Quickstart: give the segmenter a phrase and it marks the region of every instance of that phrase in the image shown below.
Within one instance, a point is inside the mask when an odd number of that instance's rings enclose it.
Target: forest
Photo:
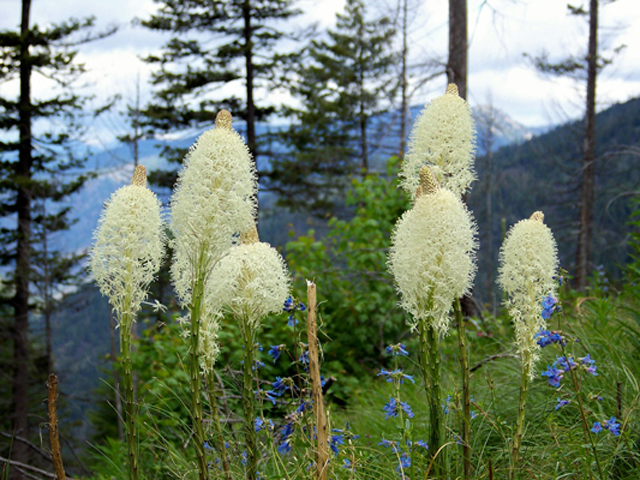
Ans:
[[[283,479],[518,480],[522,479],[635,480],[640,476],[640,98],[633,29],[640,21],[640,7],[632,0],[585,0],[571,5],[553,0],[158,0],[105,5],[25,0],[5,5],[0,26],[0,480]]]

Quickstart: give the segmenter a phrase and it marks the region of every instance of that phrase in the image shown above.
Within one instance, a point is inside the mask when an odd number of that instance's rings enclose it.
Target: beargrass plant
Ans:
[[[160,203],[153,192],[146,187],[146,169],[140,165],[135,168],[131,184],[116,191],[106,203],[94,235],[95,243],[91,251],[91,259],[90,268],[102,294],[108,297],[120,330],[120,346],[124,376],[125,402],[125,419],[129,460],[129,475],[132,480],[138,479],[138,458],[136,424],[136,410],[131,355],[132,326],[162,261],[165,240],[160,212]]]
[[[238,134],[233,131],[231,114],[223,109],[217,116],[214,128],[204,133],[187,155],[171,199],[171,211],[174,234],[174,257],[171,271],[175,289],[182,307],[188,311],[184,323],[190,326],[187,334],[190,340],[190,359],[189,363],[192,417],[199,478],[205,480],[209,478],[205,452],[205,439],[201,398],[201,382],[200,378],[201,362],[205,365],[205,370],[210,371],[217,354],[216,341],[219,311],[207,304],[205,296],[212,278],[211,273],[220,260],[238,240],[239,236],[251,228],[256,211],[257,180],[254,166],[248,149]],[[220,458],[227,458],[221,440],[216,441]],[[201,340],[201,325],[206,326],[206,333]]]
[[[518,469],[519,454],[524,430],[526,399],[529,384],[534,375],[534,366],[539,357],[539,346],[536,340],[536,333],[546,328],[545,297],[553,299],[556,292],[555,276],[558,270],[557,247],[552,232],[544,223],[544,216],[542,212],[534,212],[531,217],[515,224],[508,232],[500,252],[500,265],[498,281],[507,296],[506,307],[514,322],[517,350],[521,366],[520,391],[518,413],[513,436],[510,478],[515,478],[515,473]]]
[[[476,226],[470,214],[458,195],[446,189],[441,188],[428,167],[423,167],[420,172],[421,180],[420,191],[411,210],[407,211],[398,222],[392,236],[392,246],[389,253],[389,267],[401,296],[400,305],[411,314],[410,328],[419,333],[421,366],[423,371],[425,391],[428,402],[431,431],[429,441],[431,456],[435,458],[434,469],[436,476],[444,476],[447,469],[444,450],[444,428],[441,397],[441,359],[439,349],[440,339],[448,332],[452,305],[455,301],[469,291],[476,271],[475,253],[477,249]]]
[[[244,415],[244,427],[246,462],[245,478],[252,480],[257,479],[258,449],[255,423],[256,415],[256,394],[260,389],[255,379],[259,365],[256,355],[257,344],[256,336],[260,329],[261,319],[271,313],[280,312],[285,301],[289,295],[290,279],[284,260],[278,252],[268,244],[259,241],[257,230],[253,224],[242,236],[240,245],[233,246],[214,268],[211,273],[211,281],[206,293],[207,304],[216,311],[228,310],[237,322],[244,344],[242,407]]]

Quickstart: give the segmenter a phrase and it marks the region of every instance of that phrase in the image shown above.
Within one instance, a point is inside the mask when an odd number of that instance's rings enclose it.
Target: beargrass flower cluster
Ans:
[[[123,360],[125,399],[125,422],[127,430],[127,439],[130,462],[130,478],[134,480],[138,478],[136,427],[136,412],[131,355],[131,328],[142,303],[147,295],[149,286],[160,267],[164,251],[165,239],[160,211],[160,203],[154,193],[146,187],[146,168],[140,165],[135,168],[131,184],[118,189],[106,203],[94,235],[95,243],[91,251],[91,270],[102,294],[107,296],[112,307],[120,328],[120,348]]]
[[[446,334],[449,327],[449,316],[454,300],[463,296],[471,287],[476,270],[475,256],[478,246],[476,237],[477,227],[469,212],[458,195],[438,185],[429,169],[422,170],[422,193],[416,200],[413,208],[404,213],[397,223],[392,236],[388,264],[401,297],[400,305],[412,315],[411,327],[415,329],[419,321],[425,320],[441,335]]]
[[[116,318],[120,323],[127,315],[133,320],[148,292],[148,288],[158,271],[164,254],[165,237],[160,211],[161,204],[154,193],[146,187],[146,171],[144,166],[139,165],[135,169],[131,184],[118,189],[105,204],[94,236],[95,242],[90,252],[91,257],[90,268],[102,294],[108,297]]]
[[[420,170],[424,167],[429,167],[442,187],[460,196],[465,194],[475,179],[473,164],[475,157],[475,128],[470,108],[466,101],[459,96],[457,86],[450,83],[444,95],[433,100],[421,113],[414,125],[411,135],[407,153],[402,164],[400,175],[402,179],[401,185],[415,201],[420,183]]]
[[[555,296],[556,284],[554,280],[558,267],[556,242],[550,229],[543,223],[544,215],[540,212],[535,212],[529,219],[523,220],[514,225],[509,231],[500,252],[500,265],[498,281],[507,296],[506,305],[515,326],[517,351],[521,359],[523,370],[532,378],[534,364],[539,356],[539,346],[536,339],[536,333],[546,328],[546,322],[541,313],[546,307],[541,303],[547,299],[546,305],[555,305]]]

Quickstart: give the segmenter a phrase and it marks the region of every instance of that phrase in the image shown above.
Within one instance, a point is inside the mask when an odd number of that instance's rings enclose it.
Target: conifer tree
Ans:
[[[235,117],[245,121],[247,145],[255,158],[259,155],[255,124],[275,111],[275,105],[256,105],[255,89],[271,85],[284,55],[275,54],[275,47],[279,41],[287,36],[279,27],[278,23],[289,19],[300,12],[293,7],[294,0],[155,0],[160,6],[159,11],[149,19],[141,22],[143,26],[153,30],[172,33],[173,37],[165,44],[162,54],[149,56],[144,60],[161,68],[153,74],[152,83],[158,87],[153,101],[143,112],[147,118],[146,123],[150,130],[168,132],[190,128],[198,130],[213,124],[218,111],[224,109],[231,111]],[[163,186],[171,186],[177,177],[175,172],[151,172],[150,181]],[[216,91],[228,84],[243,84],[244,94],[224,96]],[[170,161],[180,162],[184,153],[166,148],[163,154]],[[211,42],[211,36],[221,39],[220,43]]]
[[[281,134],[286,151],[275,158],[269,177],[268,188],[281,194],[281,202],[291,207],[323,212],[330,208],[336,196],[343,191],[348,175],[359,170],[368,170],[371,150],[371,118],[386,106],[383,99],[393,96],[393,87],[397,84],[391,73],[399,58],[390,48],[395,32],[388,17],[368,18],[364,0],[347,0],[344,12],[337,15],[336,28],[328,31],[326,40],[312,40],[305,50],[291,86],[291,93],[301,101],[303,107],[285,109],[285,113],[293,120],[291,127]]]
[[[4,227],[0,232],[0,261],[14,269],[8,281],[8,297],[5,301],[13,312],[13,320],[10,332],[13,341],[11,418],[14,435],[24,437],[28,435],[29,377],[30,354],[29,347],[29,316],[32,305],[32,263],[38,258],[35,219],[35,207],[44,203],[52,206],[80,188],[85,177],[73,174],[82,166],[82,161],[71,155],[72,133],[78,129],[74,120],[81,109],[83,99],[69,91],[68,87],[85,69],[75,61],[76,51],[69,47],[104,36],[114,31],[92,35],[90,30],[94,22],[92,18],[82,20],[74,19],[44,28],[30,24],[31,0],[23,0],[21,22],[18,30],[0,30],[0,81],[17,83],[20,87],[17,98],[0,98],[0,128],[4,132],[0,141],[0,213],[4,220]],[[51,90],[61,92],[57,95],[35,100],[31,90],[32,77],[41,76],[51,83]],[[39,227],[64,228],[67,211],[49,207],[48,221],[58,215],[58,221],[53,223],[43,220]],[[28,459],[27,444],[15,442],[12,449],[12,459],[24,462]],[[63,173],[67,181],[53,182],[50,178]],[[43,133],[40,128],[47,124],[52,128]],[[56,119],[66,128],[54,127]]]

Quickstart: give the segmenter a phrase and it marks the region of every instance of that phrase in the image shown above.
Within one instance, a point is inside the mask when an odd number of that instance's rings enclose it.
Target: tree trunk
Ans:
[[[14,322],[12,331],[14,343],[13,361],[14,365],[12,393],[13,435],[28,438],[28,393],[29,379],[28,375],[29,353],[29,296],[31,217],[31,189],[30,185],[32,162],[31,115],[30,83],[31,63],[29,55],[30,32],[29,28],[31,0],[23,0],[22,7],[20,60],[19,136],[19,158],[15,168],[16,179],[19,184],[16,202],[16,208],[18,221],[17,234],[17,252],[15,272]],[[28,446],[22,442],[13,442],[12,459],[19,462],[28,463]],[[12,478],[22,478],[17,470],[12,469]]]
[[[407,74],[408,48],[408,0],[403,0],[402,7],[402,46],[401,69],[401,85],[400,138],[399,157],[401,161],[404,158],[406,146],[407,114],[408,112],[408,97],[407,93],[408,89]]]
[[[587,282],[591,260],[591,252],[593,232],[593,221],[595,178],[595,137],[596,133],[595,116],[596,85],[597,73],[597,40],[598,18],[598,0],[590,0],[589,39],[587,62],[587,79],[585,125],[585,133],[583,147],[582,183],[580,209],[580,223],[579,227],[575,277],[575,287],[579,290],[584,290]]]
[[[458,87],[460,98],[467,99],[467,93],[467,0],[449,0],[449,54],[447,66],[447,71],[448,83],[455,83]]]
[[[256,156],[255,119],[255,108],[253,94],[254,69],[252,59],[253,48],[252,37],[251,12],[251,7],[250,0],[245,0],[243,7],[244,29],[245,51],[246,85],[247,107],[246,125],[247,131],[247,144],[249,149],[255,160]]]

